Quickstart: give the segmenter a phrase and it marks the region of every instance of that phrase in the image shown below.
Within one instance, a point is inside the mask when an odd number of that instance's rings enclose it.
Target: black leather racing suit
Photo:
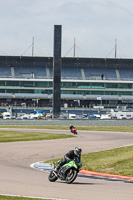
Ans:
[[[69,162],[72,160],[74,160],[75,156],[76,157],[80,158],[78,159],[81,160],[81,157],[75,155],[74,150],[70,150],[69,152],[64,155],[64,157],[60,162],[56,168],[58,170],[60,167]]]
[[[71,133],[72,131],[72,130],[74,127],[72,124],[70,127]]]

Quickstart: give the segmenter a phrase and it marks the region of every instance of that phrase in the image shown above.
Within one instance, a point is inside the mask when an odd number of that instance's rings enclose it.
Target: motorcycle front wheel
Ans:
[[[70,168],[72,169],[69,169],[66,173],[66,179],[65,179],[67,184],[70,184],[71,183],[76,179],[77,175],[77,170]]]
[[[55,170],[52,170],[49,175],[48,178],[49,181],[51,182],[55,182],[58,178],[54,171]]]

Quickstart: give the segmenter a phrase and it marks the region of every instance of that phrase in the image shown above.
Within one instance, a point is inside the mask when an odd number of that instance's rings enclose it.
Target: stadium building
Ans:
[[[62,57],[61,82],[61,107],[86,107],[90,108],[101,105],[107,108],[115,108],[118,106],[125,106],[128,108],[132,108],[133,102],[133,59],[120,59],[114,58],[110,59],[100,58],[86,58],[66,57]],[[3,106],[7,104],[9,105],[16,106],[24,104],[28,107],[34,106],[43,107],[52,107],[53,91],[53,57],[47,57],[5,56],[0,56],[0,105]]]

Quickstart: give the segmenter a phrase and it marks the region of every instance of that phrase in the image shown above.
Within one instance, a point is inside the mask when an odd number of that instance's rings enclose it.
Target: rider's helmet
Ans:
[[[70,130],[72,128],[72,124],[70,124],[69,126]]]
[[[74,154],[79,157],[80,155],[81,157],[82,149],[80,147],[75,147]]]

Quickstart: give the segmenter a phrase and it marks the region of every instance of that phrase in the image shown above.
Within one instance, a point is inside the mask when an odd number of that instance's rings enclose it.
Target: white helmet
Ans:
[[[81,157],[82,149],[80,147],[75,147],[74,154],[79,157],[80,155]]]

